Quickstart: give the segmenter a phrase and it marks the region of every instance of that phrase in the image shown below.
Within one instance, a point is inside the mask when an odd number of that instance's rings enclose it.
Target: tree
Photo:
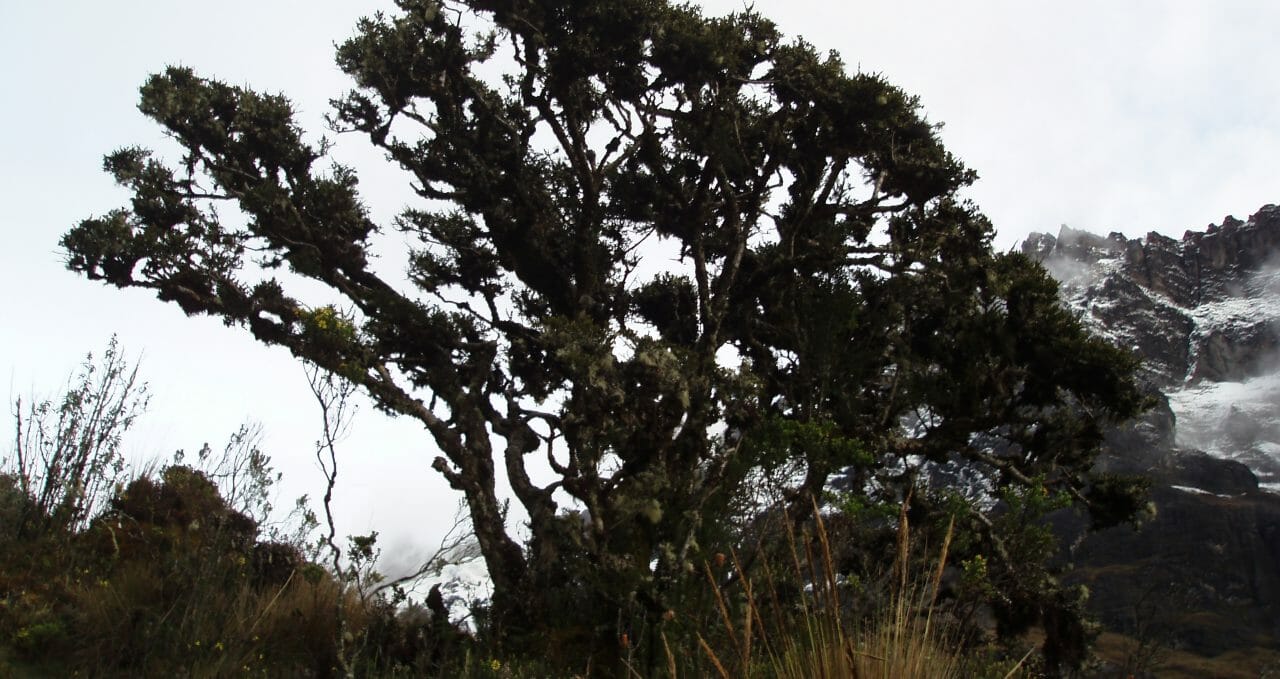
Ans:
[[[924,466],[950,463],[971,470],[993,489],[1014,485],[1061,492],[1111,520],[1115,495],[1088,474],[1103,423],[1139,409],[1129,358],[1089,335],[1058,305],[1056,287],[1041,268],[1021,256],[992,253],[990,223],[956,193],[976,178],[945,150],[915,100],[876,74],[855,73],[751,11],[717,19],[663,0],[400,0],[398,14],[364,19],[336,56],[357,87],[332,103],[335,131],[360,133],[409,175],[417,200],[389,225],[375,225],[358,197],[355,171],[337,164],[318,170],[329,143],[306,143],[287,100],[169,68],[142,86],[141,105],[184,149],[176,169],[135,147],[110,153],[104,167],[134,193],[131,208],[83,221],[63,237],[70,269],[120,287],[147,288],[191,314],[212,314],[362,387],[383,410],[422,421],[440,452],[433,465],[464,496],[493,584],[494,630],[510,641],[561,611],[603,611],[586,632],[598,647],[614,642],[628,614],[653,622],[678,603],[682,582],[746,494],[767,478],[798,517],[834,471],[845,470],[854,492],[902,499]],[[372,249],[385,226],[413,242],[407,276],[376,271]],[[514,538],[498,476],[528,516],[528,542]],[[341,301],[336,305],[302,302],[297,277],[321,283]],[[223,220],[214,206],[230,203],[244,214],[243,226]]]

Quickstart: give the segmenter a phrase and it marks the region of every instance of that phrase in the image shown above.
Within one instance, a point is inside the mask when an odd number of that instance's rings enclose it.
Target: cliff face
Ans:
[[[1104,237],[1063,227],[1059,235],[1032,234],[1022,251],[1042,262],[1061,283],[1064,300],[1098,333],[1143,357],[1141,379],[1159,405],[1138,421],[1111,432],[1100,466],[1113,471],[1143,474],[1152,480],[1155,517],[1138,530],[1123,526],[1080,540],[1079,526],[1064,525],[1075,569],[1069,577],[1090,585],[1092,608],[1109,629],[1132,635],[1159,635],[1155,642],[1209,656],[1245,649],[1280,649],[1280,493],[1280,298],[1280,206],[1266,206],[1246,221],[1230,218],[1201,232],[1188,232],[1179,240],[1153,233],[1137,240],[1114,234]]]
[[[1116,233],[1104,238],[1064,227],[1058,237],[1035,233],[1023,245],[1024,252],[1042,261],[1063,284],[1069,303],[1083,312],[1099,332],[1137,351],[1147,359],[1148,377],[1161,388],[1175,388],[1198,381],[1236,381],[1273,372],[1280,316],[1280,206],[1266,206],[1246,222],[1228,217],[1221,226],[1210,226],[1206,232],[1187,232],[1180,241],[1154,233],[1131,241]]]

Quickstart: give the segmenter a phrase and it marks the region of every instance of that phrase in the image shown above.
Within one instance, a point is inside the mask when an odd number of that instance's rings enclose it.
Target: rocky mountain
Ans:
[[[1102,237],[1064,227],[1057,237],[1036,233],[1023,244],[1024,251],[1041,260],[1062,283],[1068,303],[1080,311],[1097,332],[1143,355],[1147,382],[1167,395],[1178,422],[1178,442],[1223,458],[1238,459],[1250,465],[1264,484],[1280,483],[1280,377],[1276,376],[1280,351],[1280,206],[1266,206],[1246,222],[1229,217],[1203,232],[1187,232],[1180,241],[1154,233],[1131,241],[1119,234]]]
[[[1111,433],[1100,466],[1112,471],[1143,474],[1152,480],[1153,517],[1139,528],[1121,527],[1084,538],[1080,526],[1062,526],[1073,546],[1069,556],[1075,567],[1069,576],[1090,586],[1092,607],[1107,628],[1153,648],[1174,649],[1208,658],[1227,658],[1247,676],[1258,676],[1280,648],[1280,417],[1280,207],[1268,205],[1244,222],[1228,216],[1221,224],[1175,239],[1155,233],[1133,240],[1116,233],[1104,237],[1063,227],[1058,235],[1034,234],[1023,243],[1023,252],[1039,260],[1061,283],[1064,300],[1097,332],[1143,357],[1142,380],[1158,404],[1144,417]]]

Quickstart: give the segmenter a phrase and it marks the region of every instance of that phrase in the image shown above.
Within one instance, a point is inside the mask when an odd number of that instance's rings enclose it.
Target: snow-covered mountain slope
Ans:
[[[1244,222],[1230,217],[1202,232],[1187,232],[1180,241],[1154,233],[1132,241],[1117,233],[1104,237],[1063,227],[1059,235],[1034,234],[1022,246],[1026,253],[1040,260],[1062,284],[1064,298],[1097,333],[1138,353],[1144,360],[1143,381],[1165,395],[1176,419],[1176,442],[1179,447],[1203,450],[1213,456],[1243,462],[1253,469],[1263,486],[1280,491],[1280,311],[1280,207],[1268,205]]]
[[[1202,450],[1216,457],[1240,461],[1250,467],[1259,478],[1261,487],[1280,492],[1280,375],[1272,374],[1242,381],[1220,382],[1200,382],[1169,393],[1170,404],[1177,417],[1177,443],[1182,446]]]

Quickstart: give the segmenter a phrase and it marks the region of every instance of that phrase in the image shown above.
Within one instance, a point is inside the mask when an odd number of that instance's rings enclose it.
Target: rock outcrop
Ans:
[[[1063,284],[1069,304],[1080,310],[1099,332],[1145,357],[1147,378],[1161,389],[1175,388],[1197,380],[1236,381],[1274,372],[1280,325],[1280,207],[1269,204],[1245,222],[1230,217],[1204,232],[1187,232],[1180,241],[1154,233],[1132,241],[1115,232],[1106,238],[1064,227],[1059,235],[1033,234],[1023,245],[1024,252],[1040,260]]]

